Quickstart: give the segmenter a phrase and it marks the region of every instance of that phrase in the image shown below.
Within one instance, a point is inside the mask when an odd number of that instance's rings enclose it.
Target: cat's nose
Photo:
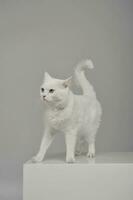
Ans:
[[[46,97],[46,95],[43,95],[44,100]]]

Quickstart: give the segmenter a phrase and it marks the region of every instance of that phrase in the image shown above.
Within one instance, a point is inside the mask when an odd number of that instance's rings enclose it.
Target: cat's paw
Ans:
[[[95,152],[88,152],[87,157],[92,158],[96,157],[95,156]]]
[[[75,158],[73,157],[69,157],[71,158],[66,158],[66,162],[69,163],[74,163],[75,162]]]
[[[43,158],[42,156],[37,155],[33,157],[32,156],[31,162],[36,163],[42,162]]]

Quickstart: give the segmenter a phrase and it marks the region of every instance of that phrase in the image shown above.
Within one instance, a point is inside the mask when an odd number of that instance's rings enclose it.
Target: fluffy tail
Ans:
[[[91,60],[85,60],[81,62],[80,62],[77,66],[75,70],[75,72],[76,78],[79,84],[80,85],[84,95],[89,94],[89,92],[92,87],[89,82],[86,78],[84,72],[84,71],[86,68],[91,69],[95,68],[94,67],[94,66]]]

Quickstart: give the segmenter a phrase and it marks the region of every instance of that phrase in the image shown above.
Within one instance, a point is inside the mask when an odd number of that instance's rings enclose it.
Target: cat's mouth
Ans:
[[[47,101],[46,97],[44,96],[43,95],[43,100],[46,101]]]
[[[42,96],[43,101],[48,102],[48,101],[44,95],[43,98]]]

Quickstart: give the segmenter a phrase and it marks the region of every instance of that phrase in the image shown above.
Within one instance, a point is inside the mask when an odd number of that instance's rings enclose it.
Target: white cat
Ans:
[[[100,104],[97,99],[95,92],[91,84],[89,83],[84,74],[84,69],[86,68],[93,69],[93,64],[91,60],[85,60],[78,64],[75,70],[75,74],[76,78],[82,89],[83,93],[82,95],[76,95],[71,91],[69,87],[71,82],[71,77],[65,80],[56,79],[52,77],[46,72],[45,72],[43,84],[41,86],[40,92],[41,98],[47,106],[46,105],[45,118],[45,125],[44,136],[43,136],[39,151],[36,156],[32,158],[32,161],[37,162],[41,162],[43,159],[46,152],[53,140],[56,133],[54,132],[60,131],[64,134],[66,143],[66,162],[71,163],[75,162],[75,155],[76,153],[80,154],[85,141],[87,144],[87,154],[90,158],[95,156],[95,141],[96,135],[100,122],[102,111]]]

